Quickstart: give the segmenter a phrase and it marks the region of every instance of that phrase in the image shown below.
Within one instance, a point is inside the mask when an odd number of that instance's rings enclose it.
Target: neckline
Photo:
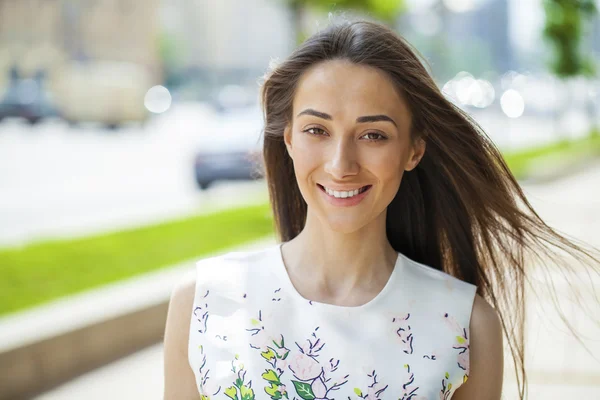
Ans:
[[[367,302],[361,305],[355,306],[346,306],[320,302],[308,299],[301,295],[293,284],[286,268],[281,249],[284,243],[283,242],[273,246],[275,266],[276,273],[281,279],[282,283],[296,300],[322,309],[326,309],[334,311],[360,311],[374,306],[385,298],[388,293],[393,287],[400,269],[402,259],[401,254],[397,251],[397,258],[389,278],[381,291],[377,295]]]

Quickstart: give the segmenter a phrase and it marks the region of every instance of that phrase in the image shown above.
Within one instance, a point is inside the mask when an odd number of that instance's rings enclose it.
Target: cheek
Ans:
[[[400,181],[403,170],[402,166],[403,164],[403,155],[398,151],[391,151],[383,153],[380,152],[369,155],[365,160],[363,166],[376,176],[377,179],[383,183],[392,183]]]
[[[323,155],[319,147],[311,146],[302,141],[298,141],[297,143],[294,143],[293,156],[293,162],[296,175],[300,178],[305,176],[316,168],[321,164]]]

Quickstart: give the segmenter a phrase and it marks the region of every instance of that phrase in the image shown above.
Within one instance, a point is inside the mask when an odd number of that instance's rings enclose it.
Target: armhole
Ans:
[[[460,322],[464,325],[462,325],[467,333],[467,337],[470,343],[471,337],[471,322],[475,300],[477,292],[477,287],[474,285],[464,281],[461,281],[464,287],[464,293],[462,301],[461,299],[463,313],[462,311],[461,315],[465,317],[462,317]],[[454,384],[449,397],[448,400],[451,400],[456,392],[465,382],[461,380],[457,382],[455,381],[452,383]],[[469,361],[469,368],[467,371],[467,375],[470,375],[470,359]],[[469,358],[470,356],[470,348],[469,350]]]
[[[197,262],[196,262],[194,270],[195,281],[194,288],[194,294],[193,298],[192,305],[189,316],[189,334],[187,348],[187,355],[188,363],[193,372],[196,379],[196,384],[198,384],[197,368],[198,368],[197,362],[198,358],[197,348],[196,331],[195,325],[196,319],[194,313],[195,308],[197,303],[198,292],[199,286],[199,271],[202,260]]]

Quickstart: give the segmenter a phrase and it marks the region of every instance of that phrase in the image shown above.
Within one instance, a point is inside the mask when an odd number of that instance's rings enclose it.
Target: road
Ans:
[[[193,177],[193,158],[201,136],[222,134],[202,129],[210,115],[201,105],[181,106],[164,116],[154,119],[144,128],[130,126],[118,131],[109,131],[93,126],[72,129],[60,121],[49,121],[38,126],[30,127],[17,120],[6,121],[0,124],[0,247],[23,244],[37,239],[76,236],[95,232],[108,231],[210,210],[214,207],[226,207],[262,193],[264,185],[260,182],[220,183],[203,193],[196,189]]]

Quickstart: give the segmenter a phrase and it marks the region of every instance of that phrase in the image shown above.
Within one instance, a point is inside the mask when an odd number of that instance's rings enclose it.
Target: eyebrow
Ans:
[[[393,119],[386,115],[380,114],[379,115],[363,116],[357,118],[356,121],[358,123],[362,123],[384,121],[390,122],[397,127],[397,125]],[[329,120],[333,120],[332,116],[326,113],[320,112],[313,109],[305,109],[296,116],[299,117],[302,115],[310,115],[318,117],[324,119]]]

